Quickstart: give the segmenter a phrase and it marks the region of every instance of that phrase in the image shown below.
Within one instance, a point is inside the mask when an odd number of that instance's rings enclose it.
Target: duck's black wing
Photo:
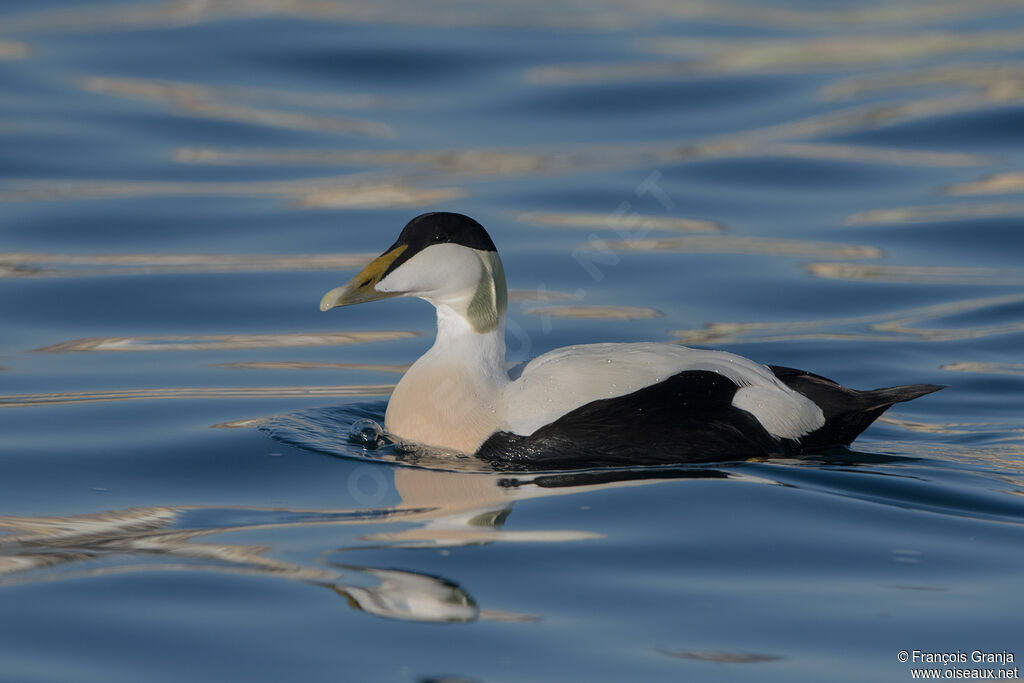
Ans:
[[[476,455],[502,469],[525,470],[545,470],[590,467],[722,462],[760,456],[791,454],[849,444],[894,403],[911,400],[944,388],[940,385],[918,384],[863,391],[846,388],[827,378],[809,372],[781,366],[767,366],[784,384],[813,401],[823,412],[826,424],[796,441],[772,437],[752,414],[731,405],[739,385],[722,375],[711,371],[683,371],[661,382],[620,397],[598,400],[581,406],[527,436],[497,431],[481,446]]]
[[[827,378],[809,372],[781,366],[768,366],[775,376],[792,389],[813,401],[824,413],[825,425],[799,439],[799,450],[807,450],[839,445],[848,445],[876,419],[895,403],[907,401],[932,393],[946,387],[941,385],[925,384],[907,385],[863,391],[846,388]]]
[[[681,372],[661,382],[620,397],[597,400],[573,410],[528,436],[502,432],[495,433],[481,446],[476,455],[504,469],[544,470],[588,467],[692,463],[736,460],[754,456],[789,452],[790,446],[771,436],[752,414],[731,405],[738,385],[719,373],[698,370]]]

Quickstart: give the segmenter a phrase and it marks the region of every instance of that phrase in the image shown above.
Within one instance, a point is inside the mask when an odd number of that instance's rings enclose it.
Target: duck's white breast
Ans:
[[[389,433],[409,442],[472,453],[497,429],[500,418],[501,387],[469,371],[460,363],[418,363],[408,371],[396,387],[389,401],[385,418],[385,427]]]

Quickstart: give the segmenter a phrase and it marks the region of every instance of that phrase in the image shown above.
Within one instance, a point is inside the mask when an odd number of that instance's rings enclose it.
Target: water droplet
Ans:
[[[359,445],[366,449],[373,450],[377,449],[385,443],[383,436],[384,431],[378,423],[373,420],[364,418],[356,420],[352,425],[349,431],[349,441],[354,444]]]

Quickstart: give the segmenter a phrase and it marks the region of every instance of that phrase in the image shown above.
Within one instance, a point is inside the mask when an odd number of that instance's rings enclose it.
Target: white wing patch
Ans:
[[[812,401],[785,386],[768,368],[748,359],[722,351],[697,350],[671,344],[632,343],[628,344],[593,344],[561,348],[540,356],[529,363],[518,378],[505,388],[503,429],[521,435],[528,435],[574,409],[596,400],[621,396],[658,383],[682,371],[705,370],[717,372],[740,386],[731,404],[752,414],[771,435],[781,438],[796,439],[824,425],[824,415]]]
[[[823,425],[825,421],[822,412],[818,406],[805,397],[786,388],[787,393],[794,394],[806,404],[794,406],[790,396],[781,396],[777,386],[751,385],[739,388],[731,401],[734,407],[751,413],[772,436],[796,440]]]

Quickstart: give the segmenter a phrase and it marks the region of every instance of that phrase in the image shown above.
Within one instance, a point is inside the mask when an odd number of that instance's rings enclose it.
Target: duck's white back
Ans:
[[[825,421],[820,409],[810,400],[788,388],[764,366],[737,355],[720,351],[692,349],[677,345],[657,343],[606,343],[564,347],[539,356],[524,368],[519,378],[505,388],[502,429],[521,435],[528,435],[578,407],[597,400],[624,396],[688,370],[703,370],[717,372],[740,386],[733,401],[734,406],[752,413],[768,432],[778,437],[795,439],[823,425]]]

